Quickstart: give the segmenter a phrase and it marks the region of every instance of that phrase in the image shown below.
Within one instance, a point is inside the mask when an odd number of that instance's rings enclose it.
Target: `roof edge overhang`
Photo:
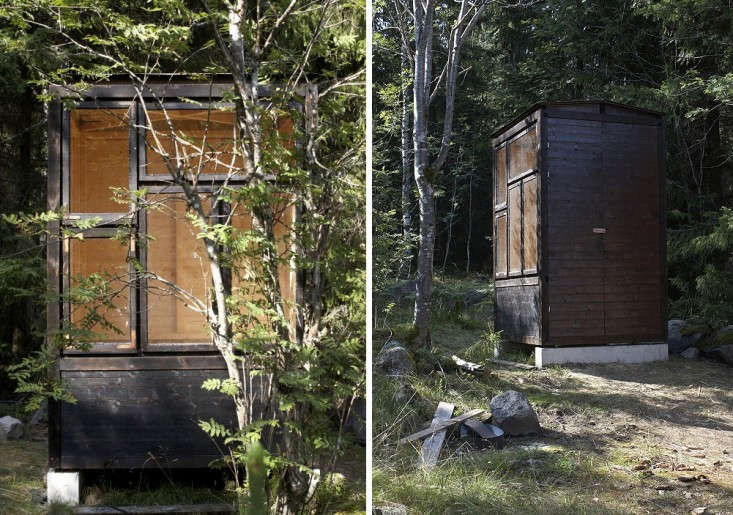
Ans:
[[[234,83],[231,74],[152,74],[146,76],[142,84],[133,82],[128,76],[112,76],[106,81],[93,84],[82,91],[69,84],[54,84],[49,87],[49,94],[54,97],[62,99],[67,98],[83,100],[122,100],[142,97],[151,99],[155,98],[166,99],[181,98],[204,99],[220,98],[233,89]],[[257,93],[263,97],[270,97],[280,88],[276,85],[259,85]],[[298,86],[295,91],[297,95],[305,95],[307,86]]]
[[[603,100],[569,100],[563,101],[548,102],[550,101],[537,102],[530,107],[522,111],[508,122],[503,124],[491,133],[490,138],[497,138],[527,117],[538,109],[555,106],[574,105],[606,105],[650,115],[658,117],[662,117],[663,113],[654,110]]]

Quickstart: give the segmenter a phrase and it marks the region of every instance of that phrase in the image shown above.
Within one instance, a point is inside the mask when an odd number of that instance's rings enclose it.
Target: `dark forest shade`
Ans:
[[[537,105],[493,134],[495,195],[494,228],[495,325],[505,340],[543,346],[626,344],[661,341],[666,337],[665,308],[666,289],[663,169],[663,125],[660,113],[606,102],[569,102]]]

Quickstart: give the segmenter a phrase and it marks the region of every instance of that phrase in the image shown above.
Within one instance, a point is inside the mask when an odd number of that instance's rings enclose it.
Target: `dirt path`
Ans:
[[[610,488],[631,505],[636,504],[640,513],[690,513],[694,508],[708,507],[707,513],[733,513],[733,368],[718,363],[675,359],[668,362],[639,365],[598,365],[527,372],[507,369],[495,369],[491,374],[501,382],[518,386],[536,400],[538,415],[545,434],[538,442],[598,455],[607,462],[619,483]],[[512,445],[526,445],[525,439],[517,439]],[[687,482],[680,481],[679,477],[696,478]]]

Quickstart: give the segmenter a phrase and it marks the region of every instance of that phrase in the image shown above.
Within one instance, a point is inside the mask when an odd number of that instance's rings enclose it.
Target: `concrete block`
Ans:
[[[537,368],[557,364],[609,363],[624,363],[628,364],[658,361],[664,361],[668,359],[668,343],[649,343],[647,344],[625,345],[616,345],[565,347],[535,347],[535,364]]]
[[[47,497],[48,503],[62,503],[74,506],[78,505],[80,501],[80,472],[76,471],[66,471],[60,472],[49,469],[47,476]]]

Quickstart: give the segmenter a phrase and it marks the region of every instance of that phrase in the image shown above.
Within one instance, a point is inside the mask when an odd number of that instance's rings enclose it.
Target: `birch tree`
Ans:
[[[433,34],[436,5],[435,0],[413,0],[412,11],[414,19],[413,117],[413,140],[414,162],[413,171],[418,193],[419,219],[419,238],[416,280],[416,295],[413,318],[417,341],[420,345],[431,346],[430,325],[436,223],[434,179],[444,166],[450,148],[453,125],[453,116],[460,61],[461,48],[489,4],[490,0],[461,0],[457,16],[451,25],[448,41],[446,62],[436,78],[433,74]],[[445,97],[444,115],[437,154],[432,158],[429,146],[429,107],[441,88]]]

